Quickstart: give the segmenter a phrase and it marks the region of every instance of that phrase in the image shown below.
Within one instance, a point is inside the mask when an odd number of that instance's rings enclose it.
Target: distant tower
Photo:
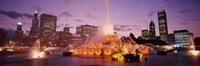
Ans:
[[[19,22],[17,24],[17,30],[15,31],[22,31],[22,24],[23,23]]]
[[[142,35],[142,39],[148,40],[150,38],[149,35],[149,31],[146,29],[141,31]]]
[[[17,45],[21,45],[22,47],[23,37],[22,24],[23,23],[19,22],[17,24],[17,28],[15,32],[16,43]]]
[[[63,31],[66,33],[69,33],[70,31],[69,27],[64,27]]]
[[[72,33],[70,33],[70,28],[68,27],[64,27],[62,36],[60,37],[62,38],[61,42],[64,46],[68,46],[71,42],[72,37]]]
[[[152,19],[149,25],[149,30],[151,40],[153,37],[153,40],[156,36],[155,27],[154,21],[153,23]]]
[[[30,32],[30,36],[37,37],[39,37],[40,32],[39,23],[38,14],[36,9],[34,15],[34,16],[32,20],[32,24]]]
[[[166,13],[164,9],[162,9],[157,12],[158,16],[159,30],[160,35],[160,39],[168,43],[168,33],[167,20]]]

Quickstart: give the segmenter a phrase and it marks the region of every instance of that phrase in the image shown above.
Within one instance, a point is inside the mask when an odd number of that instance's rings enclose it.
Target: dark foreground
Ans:
[[[120,62],[112,61],[111,58],[92,58],[74,57],[63,57],[62,54],[57,54],[59,53],[55,54],[48,55],[44,58],[36,59],[30,58],[28,54],[23,54],[7,56],[1,56],[0,59],[0,66],[200,66],[200,56],[195,56],[185,53],[172,54],[164,56],[150,55],[148,55],[144,56],[148,58],[147,61],[135,62]]]

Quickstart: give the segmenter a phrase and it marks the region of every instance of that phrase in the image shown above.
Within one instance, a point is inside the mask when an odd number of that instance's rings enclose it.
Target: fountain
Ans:
[[[95,36],[91,37],[88,37],[84,43],[78,46],[69,45],[67,49],[68,49],[68,51],[72,53],[73,56],[90,57],[103,57],[110,56],[116,52],[122,51],[124,53],[122,54],[135,53],[136,48],[137,49],[139,49],[143,54],[148,53],[148,48],[146,46],[140,45],[139,45],[135,42],[129,37],[123,37],[121,40],[120,37],[116,32],[114,34],[112,30],[113,28],[111,24],[110,25],[106,25],[102,27],[102,29],[97,32]]]
[[[148,49],[144,46],[140,46],[129,37],[126,37],[121,40],[119,35],[115,32],[114,34],[113,29],[113,27],[111,23],[110,25],[109,6],[109,0],[105,0],[106,2],[106,8],[107,12],[106,10],[107,17],[106,15],[107,19],[105,25],[103,25],[103,27],[97,32],[95,36],[91,37],[87,37],[86,41],[82,44],[77,47],[70,45],[71,46],[67,48],[69,52],[72,52],[67,54],[72,54],[73,56],[90,57],[101,57],[110,56],[116,52],[121,51],[124,53],[122,54],[134,53],[137,48],[143,53],[148,53]]]
[[[45,56],[45,52],[43,51],[41,51],[40,43],[40,39],[37,39],[34,44],[33,47],[34,47],[31,51],[31,57],[34,58],[43,58]]]

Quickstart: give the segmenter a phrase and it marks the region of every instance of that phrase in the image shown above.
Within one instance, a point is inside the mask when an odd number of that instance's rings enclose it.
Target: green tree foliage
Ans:
[[[137,43],[140,44],[146,43],[150,43],[156,45],[169,45],[167,43],[161,40],[157,39],[149,40],[139,39],[135,38],[134,34],[132,33],[129,34],[129,35],[132,39],[133,40]]]
[[[196,37],[194,40],[195,45],[197,50],[200,50],[200,37]]]

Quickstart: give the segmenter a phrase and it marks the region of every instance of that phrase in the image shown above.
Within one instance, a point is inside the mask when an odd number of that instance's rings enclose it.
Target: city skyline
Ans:
[[[165,9],[167,15],[168,29],[169,33],[173,33],[174,30],[179,30],[186,29],[193,33],[194,33],[195,38],[196,37],[200,36],[200,31],[198,30],[200,22],[200,12],[199,14],[200,9],[195,9],[200,6],[200,1],[196,0],[192,0],[188,1],[184,0],[178,0],[174,1],[170,0],[152,1],[146,0],[143,1],[129,0],[122,1],[118,0],[110,0],[109,4],[110,12],[110,22],[114,27],[114,31],[117,32],[122,35],[127,35],[131,32],[135,34],[137,36],[141,35],[141,30],[148,29],[148,26],[151,20],[153,20],[155,24],[156,30],[156,34],[158,37],[159,33],[158,24],[157,11],[160,9]],[[65,26],[69,26],[71,31],[69,32],[75,33],[76,29],[75,30],[76,26],[81,25],[88,24],[98,26],[102,26],[105,22],[106,24],[106,15],[107,17],[106,10],[106,0],[61,0],[54,2],[54,0],[47,0],[49,1],[43,0],[26,1],[22,0],[1,0],[0,5],[0,28],[2,28],[16,30],[16,26],[17,22],[22,22],[23,24],[23,30],[30,31],[32,20],[35,10],[35,9],[38,10],[39,16],[43,13],[54,15],[58,17],[57,24],[57,31],[62,31]]]

